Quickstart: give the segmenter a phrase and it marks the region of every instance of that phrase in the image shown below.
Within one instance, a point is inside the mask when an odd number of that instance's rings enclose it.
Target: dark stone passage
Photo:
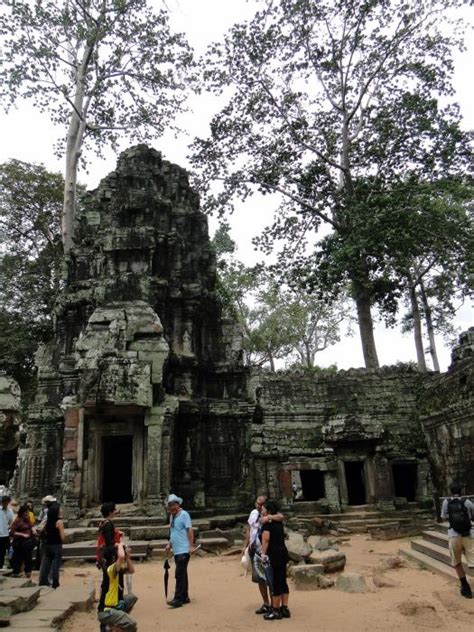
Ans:
[[[405,497],[408,502],[414,502],[416,499],[417,473],[417,463],[395,463],[392,467],[393,477],[395,492],[395,496],[400,497]]]
[[[302,488],[302,492],[303,500],[308,501],[316,501],[325,497],[324,476],[323,472],[319,470],[301,470],[300,473]]]
[[[361,505],[366,503],[365,481],[364,472],[364,463],[361,461],[350,462],[348,461],[344,463],[348,496],[348,505]]]
[[[103,476],[102,501],[113,501],[119,503],[129,503],[133,501],[132,492],[132,472],[133,450],[133,437],[129,435],[123,436],[109,436],[103,437]]]

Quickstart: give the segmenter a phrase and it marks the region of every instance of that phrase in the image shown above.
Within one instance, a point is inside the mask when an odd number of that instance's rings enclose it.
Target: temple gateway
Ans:
[[[371,504],[388,509],[407,503],[431,504],[433,494],[442,494],[454,476],[474,491],[474,432],[473,423],[474,328],[464,334],[453,354],[453,364],[446,374],[422,374],[405,366],[373,370],[357,369],[312,375],[305,372],[268,372],[243,366],[240,328],[236,322],[223,318],[216,287],[216,261],[209,239],[207,222],[184,169],[163,160],[160,153],[141,144],[122,153],[115,170],[85,197],[75,223],[75,243],[64,290],[55,310],[55,341],[37,350],[38,390],[20,438],[14,428],[19,409],[13,382],[0,378],[0,413],[4,484],[13,472],[12,487],[17,496],[38,498],[51,493],[59,496],[71,518],[105,500],[134,504],[149,515],[161,515],[165,496],[172,490],[184,497],[187,507],[228,511],[248,507],[256,493],[265,493],[289,503],[296,487],[299,500],[319,502],[335,513],[351,505]],[[16,467],[12,454],[17,448]]]

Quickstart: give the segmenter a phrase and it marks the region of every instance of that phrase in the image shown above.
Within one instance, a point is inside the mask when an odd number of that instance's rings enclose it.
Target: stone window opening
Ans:
[[[301,497],[295,500],[312,501],[316,501],[326,497],[324,481],[324,473],[320,470],[313,469],[309,470],[300,470],[301,488]]]

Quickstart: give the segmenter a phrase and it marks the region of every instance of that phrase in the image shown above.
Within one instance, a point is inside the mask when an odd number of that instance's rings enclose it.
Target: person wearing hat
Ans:
[[[48,509],[53,503],[57,503],[57,499],[52,495],[48,495],[43,497],[41,502],[43,506],[40,511],[38,518],[38,525],[39,523],[38,529],[41,530],[42,526],[46,525],[47,513]]]
[[[167,604],[173,608],[180,607],[190,602],[188,590],[188,576],[187,569],[191,553],[195,552],[194,543],[194,534],[191,519],[189,513],[182,508],[183,499],[174,494],[170,494],[167,499],[166,503],[170,516],[170,538],[165,550],[168,552],[172,549],[175,563],[175,581],[176,579],[174,598]]]

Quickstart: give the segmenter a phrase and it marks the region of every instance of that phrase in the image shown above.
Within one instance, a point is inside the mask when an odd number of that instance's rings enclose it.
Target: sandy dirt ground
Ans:
[[[313,632],[320,630],[327,632],[406,632],[439,629],[455,632],[472,632],[474,628],[474,601],[459,597],[458,583],[409,563],[402,567],[385,571],[382,576],[395,586],[376,588],[372,578],[390,557],[396,555],[401,541],[380,542],[370,540],[366,535],[354,535],[350,542],[340,548],[347,554],[346,572],[358,572],[364,576],[371,591],[365,594],[350,594],[333,588],[314,591],[295,591],[290,582],[290,600],[291,620],[267,621],[253,613],[260,603],[258,589],[243,573],[239,562],[240,556],[217,556],[193,557],[189,566],[191,604],[178,609],[171,609],[166,606],[163,588],[163,561],[149,561],[139,564],[133,579],[133,590],[140,599],[133,612],[140,632],[153,632],[157,630],[168,632],[243,632],[270,627],[287,628],[295,632]],[[99,591],[99,577],[95,567],[87,566],[67,567],[62,575],[63,584],[94,581]],[[78,632],[98,630],[95,612],[77,613],[63,626],[63,630]],[[170,578],[170,590],[174,588],[173,567]]]

